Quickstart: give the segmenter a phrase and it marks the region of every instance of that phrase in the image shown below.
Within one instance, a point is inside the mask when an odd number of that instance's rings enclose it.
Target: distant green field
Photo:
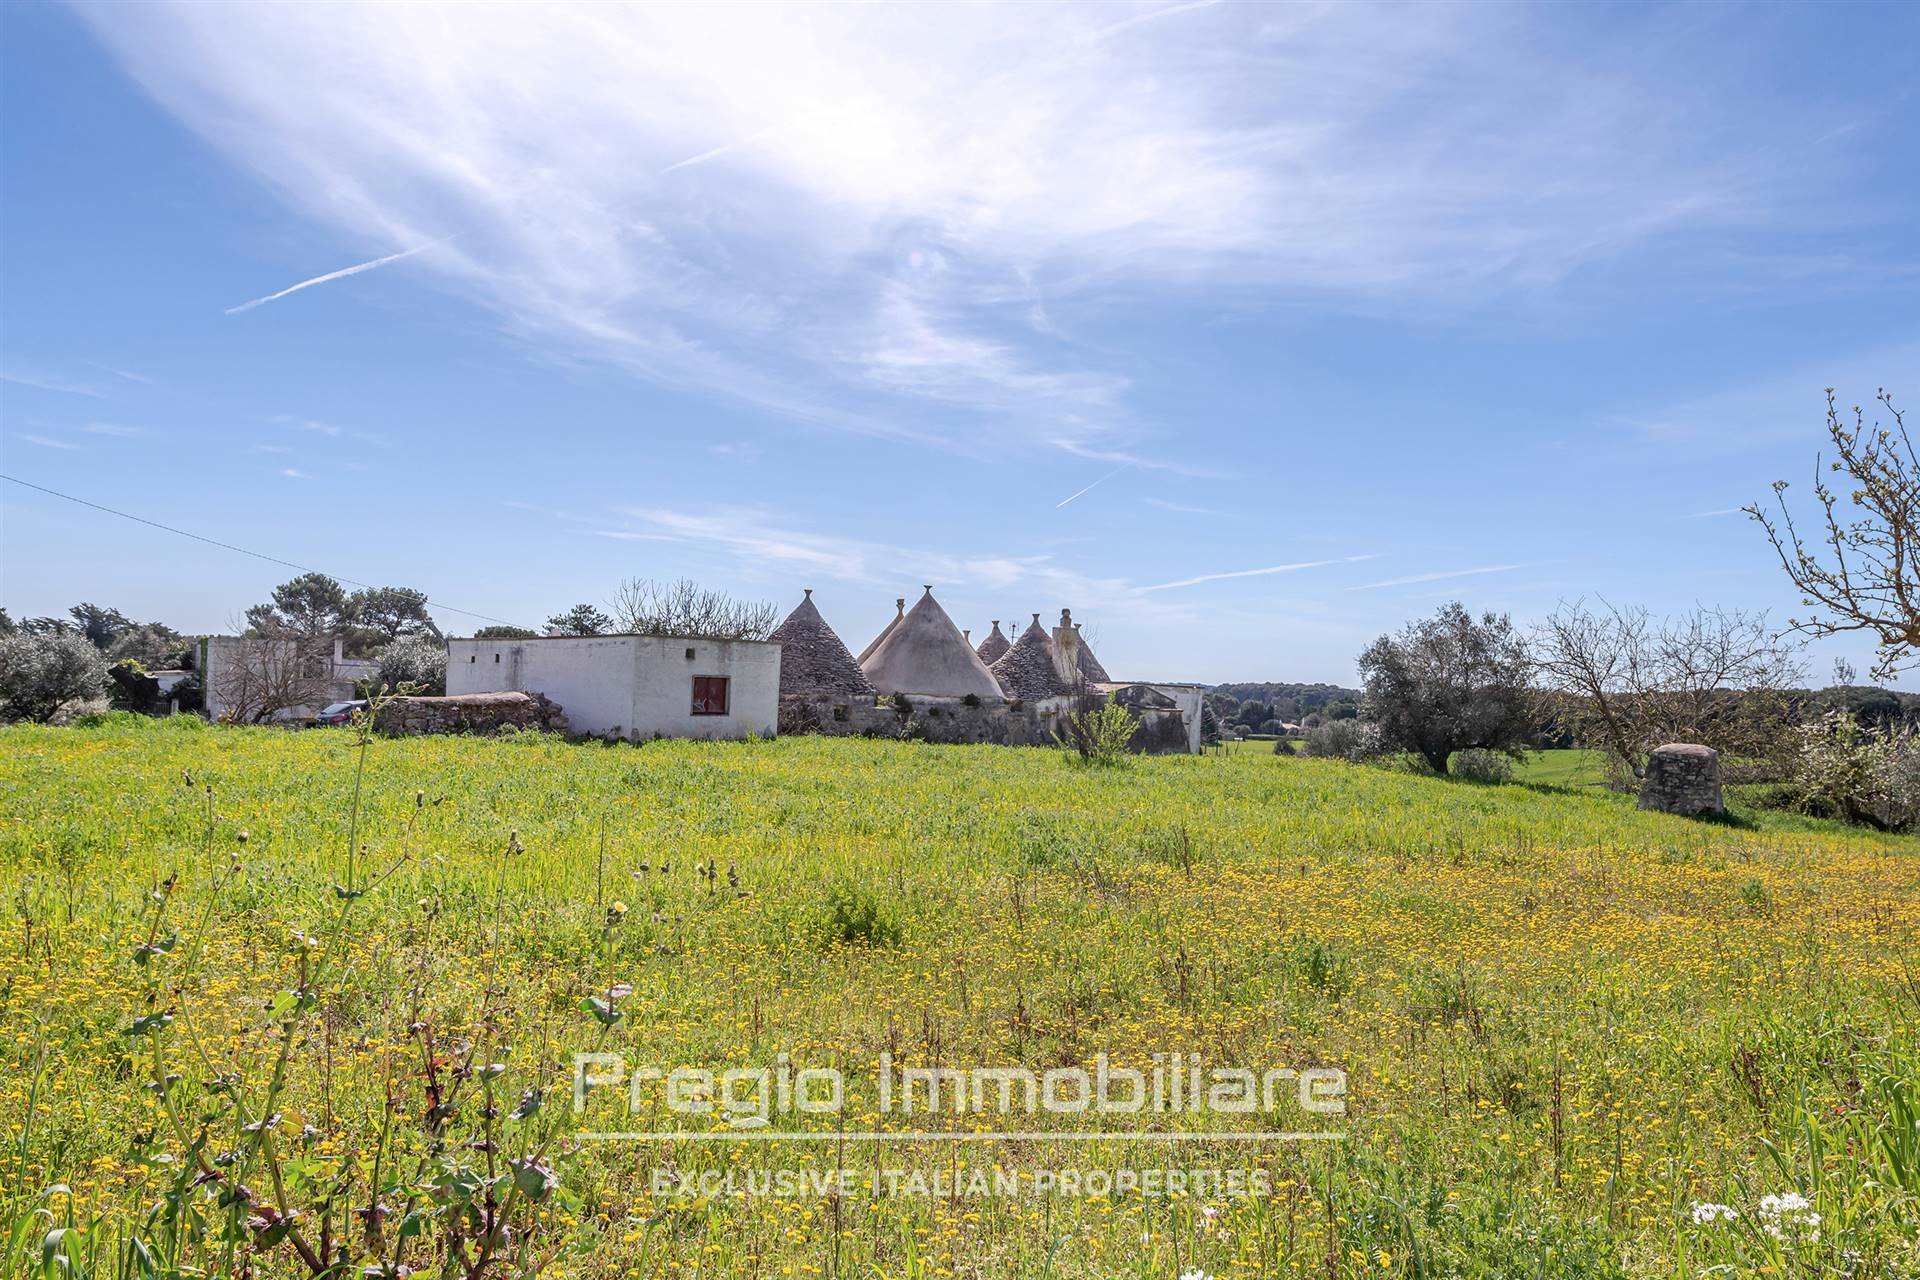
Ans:
[[[1770,812],[1710,824],[1637,811],[1631,798],[1589,786],[1582,753],[1543,754],[1527,773],[1575,785],[1476,785],[1253,748],[1080,768],[1058,751],[802,737],[747,743],[570,744],[553,738],[358,740],[351,730],[238,729],[122,717],[92,728],[0,728],[0,873],[12,898],[0,923],[0,1276],[39,1280],[547,1275],[572,1280],[1320,1278],[1854,1278],[1920,1275],[1919,843]],[[1182,1117],[1043,1116],[1040,1136],[953,1138],[1027,1127],[994,1111],[904,1117],[875,1105],[875,1064],[1044,1071],[1181,1053],[1223,1066],[1338,1068],[1349,1082],[1345,1114]],[[832,1066],[848,1073],[848,1114],[775,1117],[809,1140],[704,1141],[685,1132],[734,1133],[718,1113],[688,1123],[648,1091],[635,1118],[616,1087],[574,1115],[567,1064],[577,1050],[616,1052],[635,1066]],[[1168,1169],[1257,1172],[1260,1192],[904,1193],[884,1180]],[[851,1195],[679,1194],[660,1178],[848,1171]],[[1335,1139],[1234,1141],[1216,1132],[1240,1124]]]
[[[1604,785],[1605,780],[1604,756],[1601,752],[1581,749],[1557,749],[1531,753],[1515,767],[1514,780],[1534,784],[1575,787]]]
[[[1572,787],[1601,786],[1605,780],[1604,758],[1601,752],[1579,749],[1565,750],[1557,749],[1529,753],[1514,769],[1514,780],[1531,784]],[[1225,742],[1220,749],[1227,755],[1274,755],[1275,742],[1269,738]],[[1299,751],[1299,740],[1295,740],[1295,750]]]

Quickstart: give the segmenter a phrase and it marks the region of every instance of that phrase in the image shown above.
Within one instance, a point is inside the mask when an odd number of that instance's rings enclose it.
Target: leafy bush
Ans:
[[[1096,707],[1079,707],[1063,716],[1061,725],[1055,730],[1056,738],[1076,761],[1102,767],[1114,767],[1123,763],[1127,757],[1129,744],[1137,726],[1135,718],[1125,707],[1111,701],[1103,701]]]
[[[829,885],[821,901],[816,932],[822,949],[836,945],[880,947],[897,945],[902,933],[899,922],[873,891],[864,885],[848,880],[839,880]]]
[[[1302,751],[1310,757],[1343,759],[1358,762],[1378,756],[1382,751],[1378,729],[1370,722],[1355,720],[1340,720],[1326,723],[1306,732],[1302,741]]]
[[[15,635],[0,638],[0,720],[24,720],[48,723],[69,706],[102,696],[107,684],[107,664],[101,652],[78,634]]]
[[[69,722],[72,728],[90,730],[108,729],[124,731],[131,729],[142,729],[154,722],[148,717],[128,710],[115,710],[77,715]]]
[[[1795,729],[1786,753],[1784,790],[1794,807],[1819,816],[1829,816],[1898,832],[1920,826],[1920,734],[1911,729],[1877,731],[1863,727],[1846,711],[1834,711]]]
[[[1451,762],[1451,771],[1453,775],[1467,781],[1481,783],[1496,784],[1505,783],[1511,780],[1513,769],[1512,760],[1503,754],[1479,748],[1473,748],[1455,754]]]
[[[409,692],[423,696],[444,696],[446,683],[446,652],[442,643],[423,637],[403,637],[378,651],[379,679],[382,689],[395,690],[407,688]]]

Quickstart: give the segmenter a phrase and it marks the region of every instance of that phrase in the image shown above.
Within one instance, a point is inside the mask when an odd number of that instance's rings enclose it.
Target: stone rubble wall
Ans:
[[[817,695],[786,695],[780,699],[779,733],[786,735],[862,736],[919,740],[940,743],[985,743],[998,745],[1055,746],[1054,727],[1071,708],[1073,699],[1064,697],[1032,702],[985,702],[971,707],[962,699],[906,695],[904,709],[892,697]],[[1136,711],[1142,722],[1130,746],[1143,754],[1183,753],[1188,749],[1185,726],[1177,711]]]
[[[1686,816],[1716,815],[1724,812],[1717,750],[1699,744],[1668,744],[1656,748],[1649,756],[1639,796],[1638,807],[1642,809]]]
[[[489,692],[439,697],[394,697],[381,704],[376,712],[375,727],[380,732],[397,735],[470,733],[483,734],[497,733],[510,726],[517,730],[535,729],[563,734],[569,730],[562,708],[543,695],[520,692]]]

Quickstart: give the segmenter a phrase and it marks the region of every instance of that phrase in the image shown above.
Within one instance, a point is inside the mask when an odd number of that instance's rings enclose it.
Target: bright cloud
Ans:
[[[438,244],[412,266],[488,307],[527,339],[583,349],[666,384],[736,397],[815,424],[970,448],[982,438],[1125,456],[1157,433],[1130,404],[1123,356],[1069,339],[1078,303],[1209,285],[1365,297],[1453,298],[1472,285],[1534,287],[1670,232],[1735,225],[1780,208],[1790,146],[1750,155],[1725,140],[1748,103],[1706,105],[1651,42],[1622,41],[1618,54],[1554,45],[1527,11],[1505,6],[968,5],[439,7],[423,4],[216,6],[185,2],[85,7],[94,29],[159,100],[369,262],[295,286],[338,277]]]

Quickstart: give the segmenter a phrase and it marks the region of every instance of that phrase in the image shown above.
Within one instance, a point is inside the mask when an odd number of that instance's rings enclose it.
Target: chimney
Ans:
[[[1064,608],[1061,612],[1061,623],[1052,631],[1056,668],[1059,675],[1070,686],[1078,687],[1086,682],[1080,671],[1080,650],[1078,632],[1071,619],[1070,611]]]
[[[337,667],[345,662],[343,637],[335,636],[333,640],[332,657],[333,664]]]

